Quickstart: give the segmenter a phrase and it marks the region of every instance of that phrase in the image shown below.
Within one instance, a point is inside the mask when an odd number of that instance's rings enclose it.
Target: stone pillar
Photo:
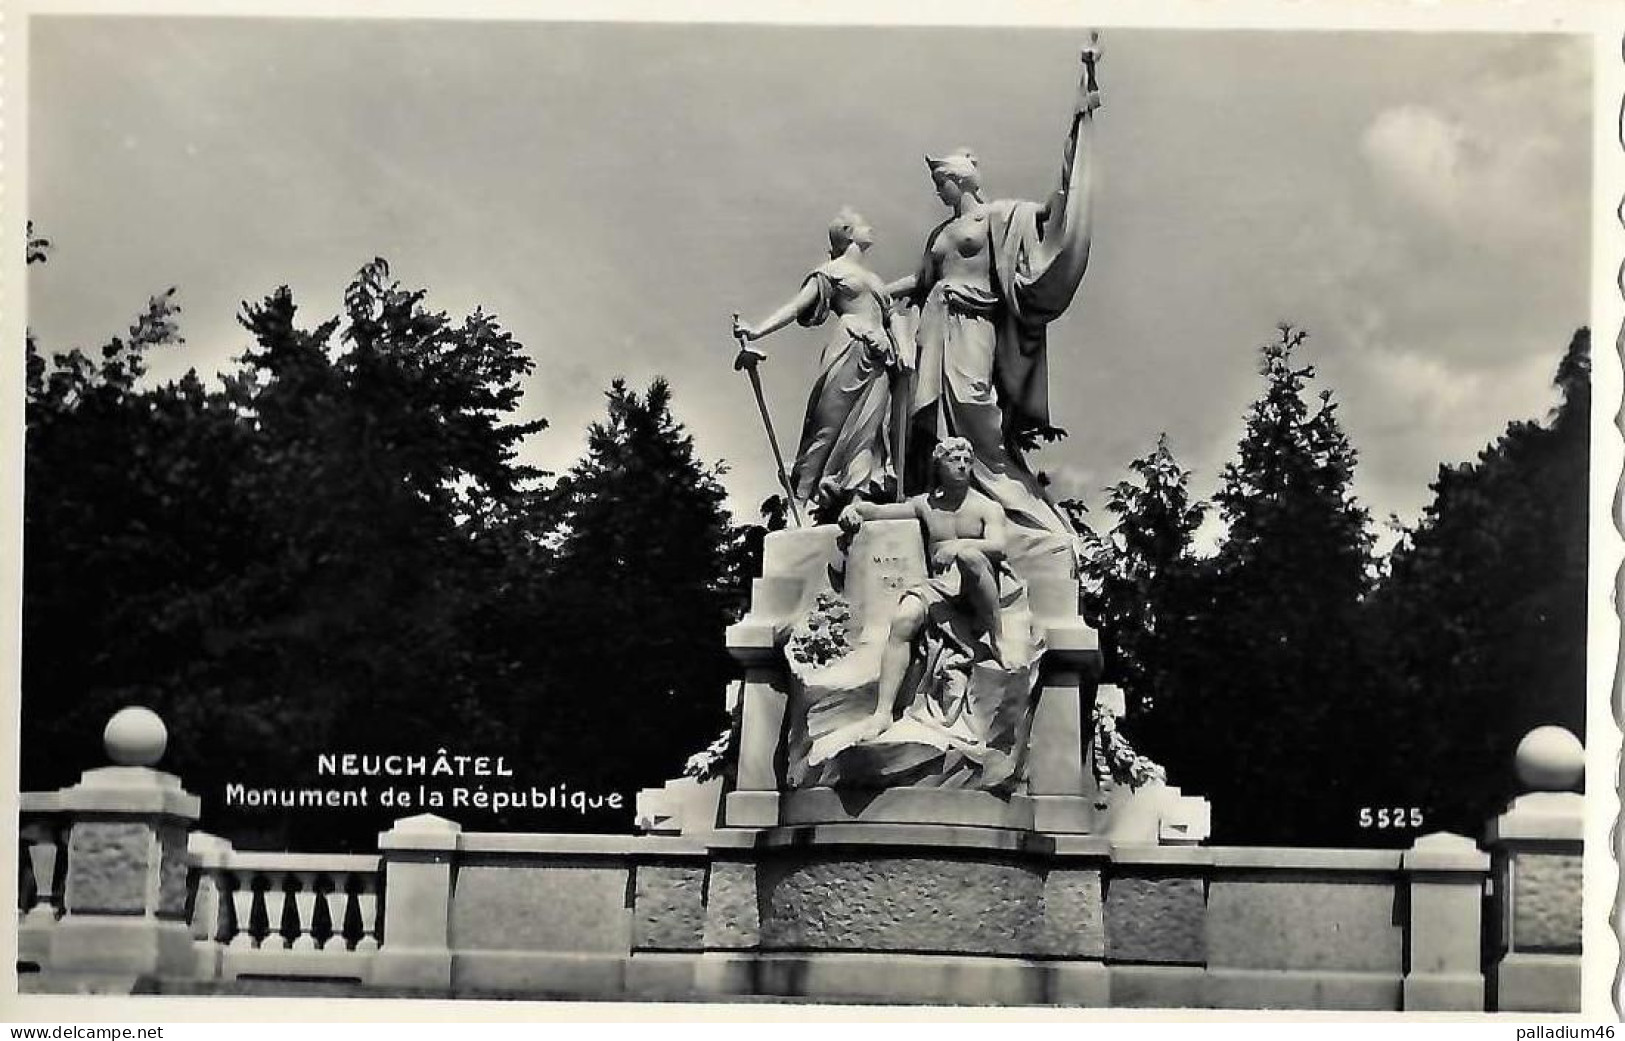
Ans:
[[[726,795],[723,824],[734,827],[769,827],[779,824],[780,777],[788,692],[782,666],[771,661],[774,651],[758,654],[747,653],[744,648],[729,645],[736,658],[747,663],[742,695],[738,766],[734,791]]]
[[[221,976],[225,946],[229,942],[232,913],[230,896],[225,885],[227,863],[233,850],[232,843],[211,834],[196,831],[189,836],[188,850],[191,863],[198,871],[191,921],[196,977],[200,979],[217,979]],[[248,934],[248,923],[244,921],[239,924],[243,933]]]
[[[194,967],[191,935],[186,920],[188,860],[187,832],[199,814],[199,799],[183,791],[178,777],[152,769],[164,751],[168,736],[162,721],[148,709],[131,707],[115,713],[104,731],[104,746],[115,765],[86,771],[78,784],[48,796],[31,798],[25,808],[54,809],[66,822],[66,876],[63,895],[63,917],[52,930],[44,972],[52,979],[50,990],[128,991],[140,977],[190,977]]]
[[[391,830],[379,835],[379,849],[383,856],[384,922],[382,939],[368,982],[375,986],[449,990],[452,984],[451,913],[460,825],[429,813],[397,821]]]
[[[1101,663],[1097,635],[1081,618],[1050,618],[1046,619],[1046,643],[1029,742],[1027,774],[1034,805],[1034,829],[1054,833],[1085,833],[1095,829],[1097,786],[1086,770],[1085,753],[1092,731],[1091,717]],[[1033,593],[1035,604],[1042,605],[1038,583],[1035,579]],[[1070,585],[1075,615],[1075,580]]]
[[[763,543],[762,577],[753,580],[750,609],[746,616],[726,630],[726,649],[746,672],[739,697],[740,727],[736,778],[733,790],[724,795],[722,821],[725,827],[764,828],[779,824],[789,688],[786,665],[780,647],[780,639],[809,596],[809,575],[822,582],[836,557],[836,526],[824,525],[770,533]]]
[[[779,793],[783,785],[781,770],[788,692],[784,663],[778,648],[779,619],[793,608],[801,592],[802,582],[771,575],[754,581],[751,614],[726,630],[726,646],[733,658],[745,669],[739,696],[740,730],[737,745],[738,761],[734,789],[725,796],[722,822],[725,827],[767,827],[779,824]]]
[[[1581,948],[1583,869],[1584,797],[1576,791],[1584,771],[1584,752],[1577,737],[1559,727],[1541,727],[1527,734],[1515,755],[1516,774],[1529,793],[1518,797],[1488,827],[1487,842],[1493,855],[1493,892],[1498,931],[1490,973],[1491,1003],[1494,1011],[1577,1012],[1581,1009]]]
[[[1084,758],[1088,729],[1084,705],[1093,703],[1093,678],[1065,655],[1048,650],[1036,694],[1027,765],[1030,795],[1034,798],[1034,829],[1053,833],[1081,833],[1091,831],[1095,811],[1091,797],[1096,793],[1092,777],[1086,776]]]
[[[1407,926],[1408,971],[1403,982],[1402,998],[1405,1011],[1485,1010],[1485,987],[1481,957],[1481,912],[1485,882],[1491,858],[1466,837],[1442,832],[1419,838],[1402,857],[1402,869],[1409,878],[1409,919]]]

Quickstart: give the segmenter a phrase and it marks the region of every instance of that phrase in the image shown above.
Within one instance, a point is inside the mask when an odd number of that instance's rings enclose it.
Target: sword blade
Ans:
[[[796,500],[795,494],[788,477],[782,454],[762,389],[759,375],[755,366],[751,365],[745,367],[766,431],[775,462],[780,483],[786,494],[791,514],[798,528],[804,525]]]

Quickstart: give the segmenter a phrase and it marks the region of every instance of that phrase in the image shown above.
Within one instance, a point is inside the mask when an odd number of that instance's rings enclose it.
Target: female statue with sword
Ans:
[[[860,215],[845,207],[829,226],[830,259],[809,273],[797,295],[757,325],[744,322],[735,313],[733,331],[741,346],[735,367],[748,369],[756,387],[754,367],[764,355],[747,345],[795,321],[812,327],[834,317],[834,328],[821,356],[819,374],[811,394],[793,467],[787,479],[778,461],[793,513],[805,507],[818,522],[833,522],[842,509],[855,499],[882,501],[898,495],[899,479],[892,446],[891,383],[899,368],[898,350],[889,325],[893,309],[882,279],[863,264],[863,253],[873,244],[873,232]],[[776,456],[778,449],[766,408],[761,406]]]

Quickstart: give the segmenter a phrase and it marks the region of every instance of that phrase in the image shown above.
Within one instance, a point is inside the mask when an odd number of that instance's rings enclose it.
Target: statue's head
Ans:
[[[941,157],[926,156],[926,161],[940,198],[948,205],[954,205],[962,195],[979,193],[981,186],[978,161],[974,153],[968,148],[961,148]]]
[[[969,481],[974,455],[971,443],[966,438],[954,436],[942,439],[932,450],[932,462],[939,481],[945,484],[963,484]]]
[[[831,254],[837,256],[845,252],[850,245],[855,244],[862,250],[866,250],[874,243],[873,231],[863,216],[849,206],[843,206],[830,223],[828,232]]]

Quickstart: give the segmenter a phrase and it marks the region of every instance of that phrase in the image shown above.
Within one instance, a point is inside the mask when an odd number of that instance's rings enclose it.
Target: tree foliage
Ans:
[[[623,799],[595,814],[444,812],[470,826],[625,830],[636,788],[670,777],[719,725],[728,661],[721,647],[738,547],[715,470],[699,463],[659,381],[643,397],[614,385],[607,421],[594,426],[587,458],[551,488],[517,457],[520,444],[546,424],[521,418],[520,382],[533,364],[521,346],[485,312],[452,319],[374,260],[345,289],[343,314],[308,326],[286,287],[241,310],[250,346],[217,388],[191,374],[163,385],[146,379],[146,358],[179,340],[173,291],[154,298],[128,332],[93,353],[75,350],[46,359],[32,348],[28,371],[24,619],[24,783],[31,788],[59,787],[99,760],[100,726],[115,707],[136,702],[157,709],[172,730],[167,765],[203,796],[209,826],[251,846],[345,847],[422,808],[285,812],[226,807],[224,787],[341,787],[356,783],[316,775],[319,753],[473,754],[505,757],[515,788],[558,783]]]
[[[736,541],[726,510],[720,468],[701,463],[690,436],[672,414],[670,385],[656,378],[641,395],[616,379],[607,393],[607,415],[590,428],[586,455],[558,482],[550,501],[558,524],[558,553],[547,574],[551,614],[541,672],[563,692],[553,722],[592,752],[586,757],[588,774],[606,782],[636,763],[646,784],[671,776],[683,763],[669,751],[674,745],[689,753],[702,748],[724,722],[723,689],[733,670],[721,637],[737,606]]]
[[[1584,738],[1590,394],[1590,332],[1582,328],[1572,338],[1553,379],[1561,402],[1546,422],[1515,421],[1472,462],[1440,466],[1432,504],[1391,555],[1391,573],[1373,604],[1384,639],[1399,666],[1400,724],[1394,728],[1398,754],[1414,776],[1414,798],[1432,808],[1439,827],[1471,831],[1515,794],[1510,765],[1517,742],[1535,725],[1557,724]]]
[[[1349,779],[1343,767],[1349,734],[1335,732],[1364,698],[1359,609],[1372,570],[1365,514],[1350,490],[1356,460],[1329,389],[1309,397],[1316,371],[1296,361],[1306,335],[1286,326],[1259,351],[1263,389],[1249,410],[1235,460],[1224,468],[1214,502],[1226,531],[1214,557],[1196,560],[1189,547],[1205,507],[1188,502],[1185,475],[1164,444],[1133,466],[1143,484],[1121,486],[1113,492],[1115,563],[1102,588],[1102,620],[1114,650],[1113,671],[1144,711],[1130,721],[1138,748],[1165,764],[1174,782],[1208,796],[1217,807],[1271,805],[1271,813],[1220,814],[1224,841],[1289,842],[1327,834],[1326,805]]]
[[[1163,433],[1154,450],[1129,464],[1133,477],[1108,489],[1107,510],[1116,518],[1108,535],[1100,536],[1080,523],[1087,547],[1083,572],[1094,584],[1084,603],[1091,622],[1103,633],[1104,681],[1120,685],[1133,699],[1132,718],[1139,729],[1155,729],[1159,705],[1158,686],[1165,676],[1161,666],[1178,653],[1185,636],[1180,619],[1200,565],[1191,545],[1206,512],[1207,504],[1191,500],[1188,488],[1190,472],[1179,466]]]
[[[699,458],[662,379],[639,391],[615,380],[580,461],[556,479],[521,463],[520,447],[546,424],[525,414],[520,391],[531,357],[491,315],[438,312],[375,259],[346,286],[341,314],[308,324],[286,286],[241,309],[249,347],[222,381],[149,379],[148,359],[182,342],[174,289],[153,297],[125,332],[97,348],[49,354],[27,337],[23,641],[23,783],[34,790],[67,784],[100,759],[100,727],[115,707],[136,702],[157,709],[172,729],[167,765],[204,797],[207,825],[246,846],[353,847],[419,806],[354,813],[226,808],[224,787],[334,786],[314,775],[320,752],[502,755],[520,786],[621,794],[622,805],[584,815],[534,809],[471,813],[434,807],[474,829],[626,830],[635,791],[674,775],[724,725],[723,690],[733,675],[722,632],[740,613],[768,531],[785,526],[783,500],[762,503],[764,525],[732,526],[719,467]],[[1085,609],[1102,633],[1107,673],[1132,699],[1125,731],[1185,789],[1212,800],[1219,843],[1408,845],[1415,833],[1361,830],[1361,808],[1417,808],[1435,828],[1474,833],[1511,794],[1511,749],[1531,726],[1556,722],[1584,735],[1590,333],[1577,332],[1556,374],[1561,403],[1544,422],[1516,421],[1473,462],[1440,466],[1431,506],[1383,562],[1375,559],[1368,515],[1352,492],[1357,458],[1330,390],[1320,387],[1302,332],[1286,327],[1259,351],[1262,385],[1211,503],[1198,500],[1164,436],[1108,494],[1109,531],[1087,534]],[[1198,553],[1195,533],[1210,514],[1225,528],[1212,554]],[[28,264],[45,263],[51,243],[28,229]]]
[[[1577,334],[1557,372],[1563,402],[1547,423],[1517,422],[1474,463],[1441,467],[1433,505],[1378,568],[1367,515],[1351,492],[1356,459],[1329,390],[1314,391],[1315,370],[1295,360],[1306,338],[1285,327],[1261,352],[1262,393],[1249,410],[1235,460],[1225,467],[1214,501],[1226,530],[1212,556],[1196,557],[1190,546],[1205,504],[1193,502],[1165,440],[1131,467],[1135,478],[1110,490],[1111,533],[1093,540],[1086,569],[1098,585],[1089,605],[1103,636],[1108,681],[1122,684],[1136,709],[1128,716],[1137,746],[1167,766],[1173,782],[1213,800],[1216,841],[1338,845],[1409,844],[1416,832],[1366,828],[1360,810],[1417,810],[1427,830],[1474,832],[1511,797],[1511,750],[1530,727],[1555,721],[1583,735],[1589,335]]]
[[[1370,791],[1358,753],[1377,720],[1362,717],[1375,696],[1360,608],[1373,572],[1367,513],[1351,492],[1356,456],[1337,416],[1337,404],[1330,389],[1311,390],[1315,368],[1296,362],[1306,334],[1284,326],[1260,351],[1264,390],[1249,410],[1235,461],[1225,466],[1215,500],[1227,532],[1212,563],[1210,595],[1196,625],[1207,657],[1202,695],[1192,720],[1201,728],[1184,742],[1187,753],[1206,752],[1199,769],[1217,802],[1272,808],[1236,827],[1246,841],[1272,842],[1290,836],[1349,834],[1361,795]],[[1195,684],[1186,680],[1187,702]]]

